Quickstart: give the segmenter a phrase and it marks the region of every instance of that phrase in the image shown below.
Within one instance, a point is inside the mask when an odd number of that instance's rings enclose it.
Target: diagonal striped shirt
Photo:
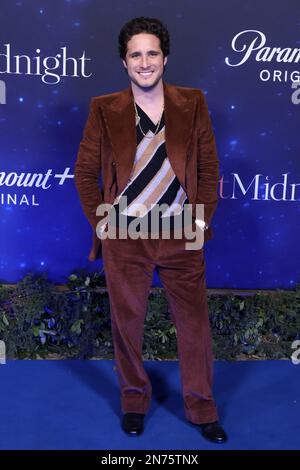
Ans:
[[[118,224],[118,217],[126,217],[125,222],[127,226],[131,221],[147,217],[148,221],[148,232],[153,231],[153,227],[151,227],[151,215],[153,214],[154,206],[162,208],[159,214],[159,231],[161,231],[163,218],[168,218],[170,223],[170,228],[173,230],[176,216],[182,212],[184,204],[188,204],[188,198],[173,170],[166,152],[165,137],[165,122],[163,113],[159,128],[155,134],[156,127],[146,113],[136,104],[140,120],[140,125],[136,124],[137,140],[137,148],[133,167],[127,184],[123,191],[115,200],[113,204],[117,212],[117,226]],[[120,209],[119,201],[122,196],[126,196],[126,207]],[[140,129],[140,126],[146,135],[145,137]],[[166,207],[161,207],[163,203]]]

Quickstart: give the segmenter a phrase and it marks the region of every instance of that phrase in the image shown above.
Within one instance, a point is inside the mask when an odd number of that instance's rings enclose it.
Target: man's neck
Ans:
[[[163,82],[161,79],[154,88],[144,88],[138,87],[135,83],[131,82],[131,86],[135,102],[143,107],[147,107],[160,106],[164,103],[164,95]]]

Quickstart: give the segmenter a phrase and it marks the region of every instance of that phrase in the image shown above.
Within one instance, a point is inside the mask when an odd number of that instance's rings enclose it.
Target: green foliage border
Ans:
[[[113,350],[109,310],[109,300],[103,273],[88,274],[83,269],[70,275],[66,284],[60,287],[49,281],[47,274],[28,273],[15,287],[0,283],[0,340],[5,341],[7,359],[62,358],[94,358],[109,359],[113,358]],[[286,359],[291,357],[293,341],[300,338],[300,284],[293,290],[282,290],[236,293],[212,291],[208,290],[208,301],[213,337],[214,358],[227,360],[248,359]],[[163,288],[153,288],[150,293],[144,331],[144,340],[143,355],[144,359],[177,359],[176,329],[171,320]]]

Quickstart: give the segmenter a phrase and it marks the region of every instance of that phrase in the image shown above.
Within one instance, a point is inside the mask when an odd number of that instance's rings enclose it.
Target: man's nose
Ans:
[[[143,68],[147,68],[148,66],[148,58],[147,56],[143,56],[142,59],[142,64]]]

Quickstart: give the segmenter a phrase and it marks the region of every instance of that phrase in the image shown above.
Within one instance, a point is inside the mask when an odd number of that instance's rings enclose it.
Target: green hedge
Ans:
[[[108,295],[102,273],[89,275],[82,270],[70,275],[66,286],[57,286],[49,281],[46,274],[42,275],[27,274],[16,286],[0,285],[0,340],[5,341],[7,358],[113,358],[113,351],[110,326]],[[300,338],[300,284],[292,291],[275,290],[270,293],[259,292],[253,295],[212,294],[208,291],[209,310],[213,334],[215,358],[222,359],[261,358],[290,358],[293,351],[291,347],[293,341]],[[144,359],[177,359],[176,336],[176,329],[171,321],[163,289],[153,288],[149,296],[148,311],[145,324]]]

